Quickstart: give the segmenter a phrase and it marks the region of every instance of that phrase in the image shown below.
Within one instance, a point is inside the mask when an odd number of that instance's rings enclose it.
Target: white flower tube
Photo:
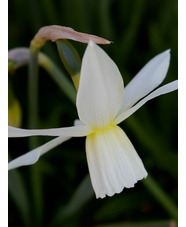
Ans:
[[[136,182],[147,176],[147,173],[142,162],[130,141],[124,132],[121,128],[117,126],[113,126],[87,136],[86,143],[86,151],[89,169],[90,174],[93,187],[95,191],[97,198],[101,197],[102,199],[106,195],[111,196],[122,191],[124,187],[128,188],[133,187]]]

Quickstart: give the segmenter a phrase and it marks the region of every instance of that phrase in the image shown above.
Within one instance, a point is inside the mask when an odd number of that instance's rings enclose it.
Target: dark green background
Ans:
[[[88,171],[85,153],[85,138],[73,139],[57,147],[42,157],[36,165],[13,170],[9,174],[9,226],[69,226],[93,226],[114,223],[123,223],[122,226],[127,223],[136,223],[147,222],[146,226],[150,226],[149,222],[174,219],[167,211],[158,200],[148,189],[142,181],[138,182],[134,188],[125,190],[118,195],[97,200],[93,194],[89,179],[87,177]],[[167,77],[164,83],[177,79],[177,0],[171,0],[58,0],[9,0],[9,49],[24,46],[28,47],[31,40],[41,26],[56,24],[71,27],[78,31],[94,34],[114,41],[110,46],[103,46],[104,50],[108,53],[118,66],[126,84],[131,80],[147,61],[157,54],[171,48],[171,62]],[[163,96],[149,102],[121,125],[131,140],[143,162],[148,172],[156,182],[175,203],[177,203],[177,91]],[[39,75],[39,128],[71,126],[77,117],[76,108],[59,87],[44,70],[40,68]],[[21,127],[28,127],[27,106],[28,67],[24,67],[16,71],[14,75],[9,78],[15,94],[21,105],[23,116]],[[23,137],[18,139],[10,139],[9,148],[10,154],[13,158],[28,151],[28,139]],[[47,42],[42,51],[52,58],[55,63],[66,73],[67,78],[71,79],[61,63],[55,43]],[[72,42],[82,58],[86,45]],[[38,142],[42,144],[51,138],[40,137]],[[168,226],[167,222],[163,222],[155,226]],[[83,191],[77,191],[83,181]]]

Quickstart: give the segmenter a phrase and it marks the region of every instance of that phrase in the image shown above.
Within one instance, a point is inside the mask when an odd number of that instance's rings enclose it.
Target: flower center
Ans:
[[[114,123],[112,122],[105,127],[101,128],[97,128],[93,129],[92,133],[90,134],[101,134],[107,131],[108,131],[112,130],[116,127],[118,126]]]

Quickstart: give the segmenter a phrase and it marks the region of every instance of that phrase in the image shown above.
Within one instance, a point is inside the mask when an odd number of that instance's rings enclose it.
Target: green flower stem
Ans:
[[[38,123],[38,52],[31,49],[30,47],[30,55],[29,66],[28,85],[28,124],[29,128],[33,128],[37,127]]]
[[[178,211],[177,207],[171,199],[163,190],[158,183],[154,180],[152,176],[148,175],[146,179],[142,181],[144,185],[154,197],[164,208],[172,217],[173,218],[177,220],[178,218]]]
[[[38,126],[38,50],[34,48],[33,49],[31,45],[30,50],[29,66],[28,85],[28,127],[31,128],[37,128]],[[43,202],[42,195],[42,183],[40,175],[39,166],[35,165],[30,168],[31,185],[32,187],[33,202],[34,208],[32,209],[34,213],[33,214],[35,218],[36,226],[38,225],[39,226],[41,222],[42,218],[42,212],[43,208],[42,206]],[[29,141],[29,148],[32,149],[38,146],[39,144],[38,137],[30,137],[28,141]]]
[[[39,63],[39,65],[43,67],[50,75],[59,86],[62,90],[73,103],[75,103],[76,97],[76,91],[74,87],[66,77],[63,73],[49,57],[42,53],[39,53],[39,59],[38,57]]]

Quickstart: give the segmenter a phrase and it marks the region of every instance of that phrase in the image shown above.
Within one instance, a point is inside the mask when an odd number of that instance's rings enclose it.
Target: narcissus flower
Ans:
[[[122,191],[124,187],[128,188],[133,187],[136,182],[146,177],[147,173],[141,160],[132,144],[122,129],[117,125],[131,115],[149,100],[161,95],[171,92],[177,89],[177,81],[174,81],[159,88],[157,88],[162,82],[166,75],[168,70],[170,59],[170,51],[168,50],[158,55],[148,62],[124,89],[123,79],[116,65],[111,59],[101,48],[91,41],[90,41],[83,57],[82,63],[80,80],[76,103],[79,119],[75,122],[75,126],[65,128],[32,130],[9,127],[9,137],[23,137],[41,135],[54,136],[58,137],[39,147],[17,158],[9,163],[9,169],[13,169],[21,166],[33,164],[38,160],[40,156],[61,143],[73,137],[79,137],[86,136],[86,152],[91,181],[97,198],[99,197],[104,198],[106,195],[111,196]]]

